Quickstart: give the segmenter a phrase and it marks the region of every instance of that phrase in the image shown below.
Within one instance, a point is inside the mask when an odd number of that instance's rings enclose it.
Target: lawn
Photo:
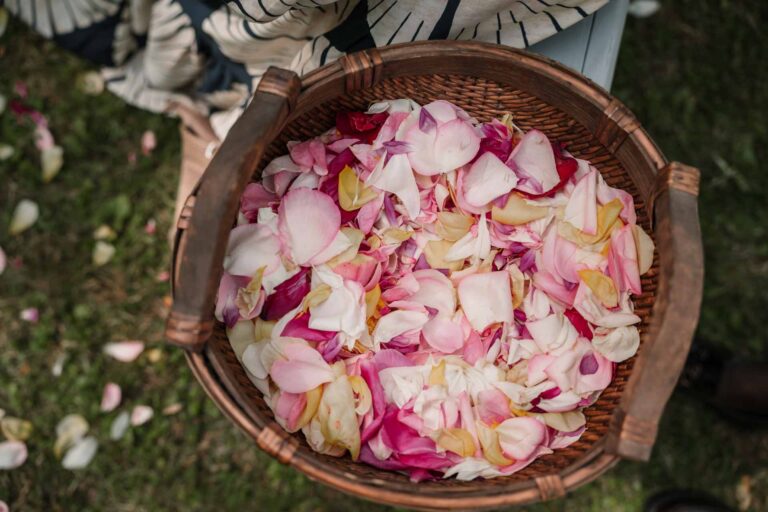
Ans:
[[[0,41],[0,94],[11,100],[19,80],[29,89],[28,103],[46,115],[57,143],[64,148],[64,167],[51,183],[43,184],[31,122],[18,122],[8,110],[0,116],[0,142],[15,147],[15,155],[0,163],[0,245],[8,255],[8,267],[0,277],[0,409],[33,422],[27,463],[12,471],[0,471],[0,498],[14,510],[257,510],[330,511],[385,509],[329,490],[265,456],[223,417],[190,375],[180,351],[163,346],[162,332],[169,285],[157,277],[168,266],[169,250],[165,235],[170,225],[180,148],[176,121],[134,109],[110,94],[88,95],[76,86],[77,77],[91,68],[13,21]],[[741,358],[768,358],[763,317],[768,305],[768,175],[762,165],[768,160],[768,65],[768,42],[762,24],[768,17],[768,4],[759,0],[665,1],[662,10],[648,19],[628,19],[613,92],[631,108],[670,158],[702,168],[701,218],[706,252],[706,288],[696,343],[729,351]],[[599,480],[558,501],[525,508],[532,511],[637,511],[648,494],[674,485],[704,489],[743,509],[768,510],[768,437],[767,432],[730,425],[708,407],[696,393],[678,391],[667,409],[652,462],[644,464],[624,462]],[[56,423],[69,413],[83,414],[100,446],[89,467],[75,471],[63,469],[53,450]],[[155,417],[117,441],[109,440],[110,425],[115,416],[141,403],[154,407]],[[40,220],[28,231],[12,237],[7,230],[14,206],[27,197],[40,205]],[[148,349],[133,363],[120,363],[101,353],[105,342],[130,339],[146,341]],[[104,266],[93,265],[94,230],[105,224],[116,232],[114,258]],[[123,386],[123,403],[115,412],[99,412],[102,387],[110,380]],[[145,130],[155,131],[159,145],[148,156],[141,153],[140,140]],[[38,323],[20,321],[20,311],[33,306],[40,310]],[[160,411],[171,404],[182,404],[179,413],[167,415]],[[154,235],[144,229],[151,218],[158,224]],[[64,360],[60,376],[53,375],[52,367]]]

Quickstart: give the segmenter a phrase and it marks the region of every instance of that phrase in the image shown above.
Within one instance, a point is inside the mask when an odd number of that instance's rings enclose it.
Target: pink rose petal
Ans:
[[[460,325],[447,318],[435,317],[427,322],[422,329],[422,334],[426,342],[434,349],[447,354],[453,353],[463,347],[464,341],[464,336],[462,328]]]
[[[39,310],[34,307],[26,308],[21,311],[19,317],[23,321],[31,323],[37,323],[39,320]]]
[[[157,139],[155,134],[152,130],[147,130],[142,134],[141,141],[141,150],[143,155],[147,156],[156,148],[157,144]]]
[[[286,360],[278,360],[274,362],[270,370],[270,375],[278,387],[282,390],[289,393],[304,393],[322,384],[333,380],[333,372],[331,368],[319,352],[307,345],[299,343],[288,343],[283,346],[283,355]]]
[[[144,405],[135,405],[131,412],[130,420],[131,426],[139,426],[144,424],[148,422],[154,415],[154,411],[150,406]]]
[[[9,470],[17,468],[24,464],[28,454],[26,445],[20,441],[4,441],[0,443],[0,470]]]
[[[515,460],[526,460],[535,452],[540,445],[544,444],[547,432],[546,426],[538,420],[530,417],[516,417],[505,420],[496,429],[499,436],[499,443],[505,456]]]
[[[514,188],[518,180],[513,171],[508,167],[491,152],[486,152],[473,163],[463,179],[463,195],[466,201],[474,207],[483,207],[496,198],[506,194]]]
[[[530,182],[521,179],[521,184],[518,188],[528,193],[537,194],[548,191],[557,185],[560,179],[556,166],[555,156],[550,142],[544,134],[537,130],[529,130],[522,138],[510,155],[510,160],[515,166],[521,178],[529,178]]]
[[[297,265],[304,265],[331,244],[339,231],[341,219],[339,209],[329,196],[319,191],[301,188],[289,192],[284,196],[279,207],[278,220],[280,231],[284,235],[293,260]]]
[[[597,174],[597,170],[593,169],[579,180],[571,194],[565,209],[564,220],[568,222],[578,229],[589,235],[595,235],[597,230],[597,198],[596,194]]]
[[[114,383],[110,382],[104,386],[100,407],[101,412],[109,412],[117,408],[121,401],[122,395],[120,386]]]

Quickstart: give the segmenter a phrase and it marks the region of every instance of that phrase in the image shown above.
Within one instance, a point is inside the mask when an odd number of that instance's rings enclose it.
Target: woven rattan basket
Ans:
[[[683,366],[698,317],[702,283],[702,254],[697,208],[698,170],[680,164],[668,162],[625,106],[585,78],[549,60],[520,51],[481,43],[421,42],[350,54],[301,78],[290,72],[272,68],[265,74],[249,107],[230,131],[183,210],[177,230],[173,264],[174,302],[165,333],[171,342],[184,348],[195,376],[224,413],[266,452],[318,481],[348,493],[379,502],[423,509],[489,508],[552,499],[599,476],[621,458],[648,460],[655,440],[659,419]],[[364,110],[372,100],[407,97],[423,104],[436,99],[448,99],[483,122],[512,111],[516,123],[525,130],[536,127],[552,139],[565,143],[570,152],[593,163],[610,185],[625,189],[634,196],[639,224],[655,238],[657,252],[652,270],[642,278],[643,294],[635,298],[636,312],[641,318],[642,345],[637,356],[617,366],[613,382],[594,405],[586,409],[587,429],[578,443],[541,458],[522,471],[507,477],[466,482],[453,479],[413,483],[405,476],[354,462],[348,457],[335,458],[312,452],[301,436],[284,432],[235,357],[222,325],[212,319],[227,238],[235,220],[240,195],[248,182],[257,179],[265,163],[286,151],[286,141],[310,138],[333,126],[337,110]]]

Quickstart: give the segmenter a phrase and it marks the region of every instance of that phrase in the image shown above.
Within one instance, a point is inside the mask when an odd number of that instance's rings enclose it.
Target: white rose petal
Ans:
[[[118,415],[113,421],[110,428],[110,438],[113,440],[119,440],[124,436],[128,429],[130,425],[130,416],[128,412],[122,410]]]
[[[98,442],[94,436],[88,436],[76,442],[66,453],[62,461],[62,466],[66,469],[73,470],[85,468],[91,462],[97,451],[98,447]]]
[[[9,230],[11,235],[17,235],[34,225],[39,217],[39,209],[38,204],[25,198],[18,203],[14,211]]]
[[[102,266],[109,262],[113,257],[117,249],[110,243],[99,240],[95,243],[92,255],[92,260],[95,266]]]

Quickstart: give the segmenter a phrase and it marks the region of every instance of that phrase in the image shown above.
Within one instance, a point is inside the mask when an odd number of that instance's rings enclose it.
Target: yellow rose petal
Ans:
[[[588,286],[593,293],[602,303],[605,307],[612,308],[618,306],[618,294],[613,280],[601,272],[593,269],[584,269],[578,271],[579,276],[584,283]]]
[[[448,212],[439,212],[437,215],[437,221],[435,225],[435,231],[442,239],[454,242],[462,238],[470,229],[474,222],[472,217],[460,213]]]
[[[436,444],[442,448],[463,457],[471,457],[475,452],[475,447],[474,440],[470,432],[464,429],[458,428],[451,428],[442,430],[437,439]]]
[[[432,268],[439,269],[444,268],[452,271],[459,270],[463,265],[464,261],[447,261],[443,259],[454,243],[446,240],[429,241],[424,248],[423,252],[428,263]]]
[[[548,214],[549,208],[529,204],[525,199],[516,194],[512,193],[509,196],[504,208],[492,207],[492,219],[503,224],[510,225],[521,225],[543,218]]]
[[[358,178],[354,170],[346,165],[339,175],[338,182],[339,206],[346,211],[352,211],[360,209],[363,205],[373,200],[378,196],[377,192],[370,188],[365,186]]]

